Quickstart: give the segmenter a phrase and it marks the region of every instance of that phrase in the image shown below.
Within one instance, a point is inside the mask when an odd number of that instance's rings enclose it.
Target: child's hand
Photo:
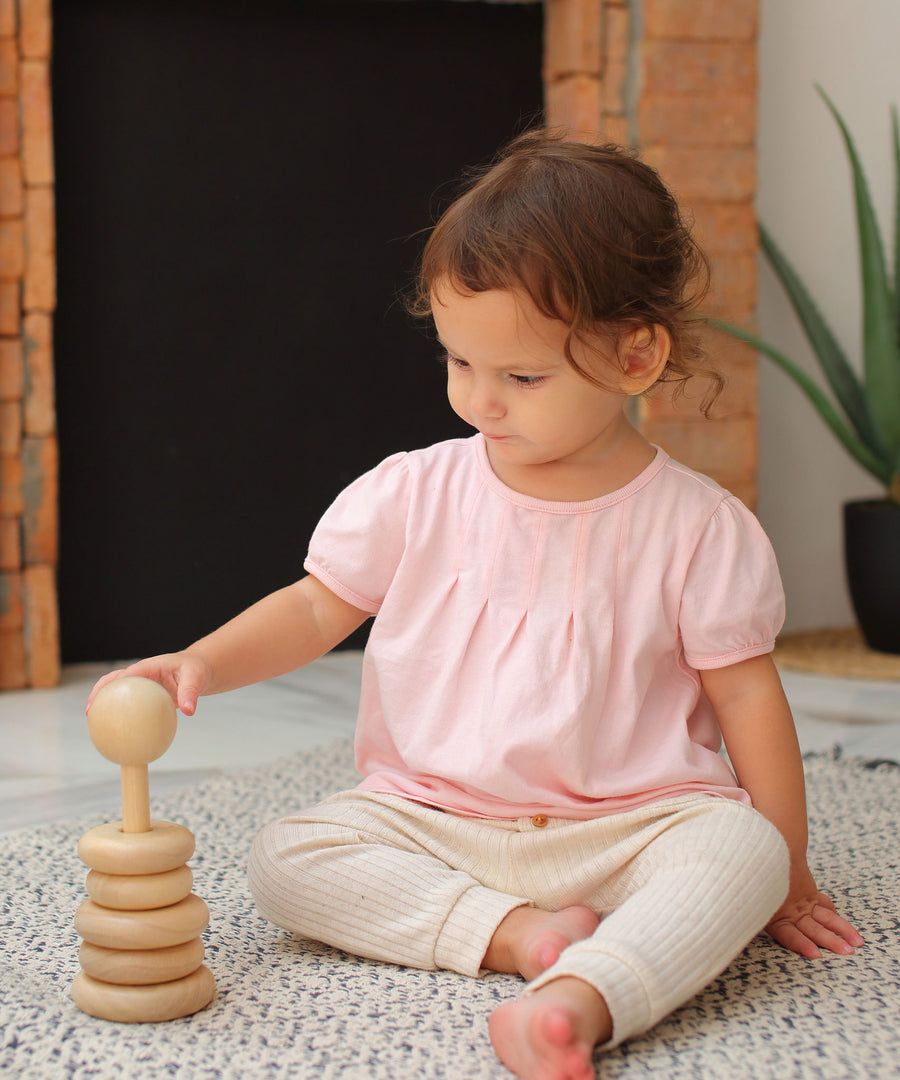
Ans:
[[[86,703],[87,712],[98,691],[107,684],[123,676],[140,676],[156,681],[168,691],[173,701],[184,715],[189,716],[195,714],[198,699],[209,683],[210,673],[207,663],[196,653],[183,652],[172,654],[166,654],[142,660],[126,668],[111,672],[101,678],[93,687]]]
[[[823,949],[842,955],[852,954],[864,941],[854,927],[837,913],[832,901],[818,890],[809,870],[798,875],[801,880],[796,886],[792,873],[791,889],[787,898],[765,928],[771,937],[785,947],[810,959],[819,958]]]

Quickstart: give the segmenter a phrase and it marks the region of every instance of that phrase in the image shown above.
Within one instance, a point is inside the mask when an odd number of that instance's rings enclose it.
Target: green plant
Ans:
[[[852,169],[860,259],[863,309],[863,376],[858,376],[801,279],[762,224],[759,229],[762,250],[788,296],[833,395],[833,400],[813,378],[773,345],[736,326],[713,319],[713,324],[751,345],[769,357],[796,382],[852,457],[885,486],[888,499],[900,505],[900,129],[896,107],[892,111],[896,195],[893,276],[889,275],[879,227],[857,150],[844,120],[821,87],[816,87],[839,126]]]

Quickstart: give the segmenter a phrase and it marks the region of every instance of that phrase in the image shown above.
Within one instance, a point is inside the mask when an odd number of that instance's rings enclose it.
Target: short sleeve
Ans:
[[[406,453],[399,453],[388,458],[344,489],[324,514],[312,535],[304,568],[345,601],[373,615],[378,612],[401,559],[405,545],[407,514],[409,503],[409,473]]]
[[[680,627],[686,660],[695,669],[708,669],[722,667],[771,651],[784,620],[785,609],[783,589],[775,555],[769,540],[755,516],[737,498],[729,497],[722,501],[709,522],[694,552],[688,572],[681,606]]]

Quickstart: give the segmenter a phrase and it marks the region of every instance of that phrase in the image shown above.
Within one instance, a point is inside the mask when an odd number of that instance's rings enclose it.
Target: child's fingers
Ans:
[[[175,677],[176,685],[176,702],[179,709],[185,716],[193,716],[196,711],[198,700],[202,690],[204,680],[202,671],[195,665],[185,664]]]
[[[205,668],[191,658],[176,654],[168,654],[139,661],[126,668],[111,672],[101,678],[92,689],[86,704],[86,711],[89,709],[97,693],[108,683],[125,676],[138,676],[158,682],[170,695],[175,705],[186,715],[193,715],[196,711],[198,698],[202,692],[207,678]]]
[[[842,937],[817,919],[814,914],[810,914],[802,918],[797,925],[802,932],[820,948],[839,954],[849,954],[854,951],[853,947]]]
[[[790,920],[785,918],[770,924],[766,929],[770,936],[785,948],[808,958],[813,959],[820,957],[821,953],[817,945]]]
[[[853,947],[858,947],[865,944],[864,940],[855,927],[837,913],[830,903],[826,906],[817,903],[810,916],[829,931]]]
[[[102,687],[122,675],[122,671],[113,671],[103,676],[95,683],[90,692],[85,707],[85,714],[89,709],[96,695]]]
[[[864,944],[863,939],[853,927],[830,907],[817,903],[811,911],[795,919],[785,918],[778,919],[767,927],[769,934],[783,946],[808,958],[819,958],[822,949],[838,954],[847,955],[853,953],[855,948]]]

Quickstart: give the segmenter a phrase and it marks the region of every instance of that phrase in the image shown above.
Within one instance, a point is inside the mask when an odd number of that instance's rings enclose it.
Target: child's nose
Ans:
[[[491,386],[487,381],[477,380],[473,386],[470,394],[469,403],[470,411],[475,415],[482,418],[499,418],[505,415],[506,409],[495,387]]]

